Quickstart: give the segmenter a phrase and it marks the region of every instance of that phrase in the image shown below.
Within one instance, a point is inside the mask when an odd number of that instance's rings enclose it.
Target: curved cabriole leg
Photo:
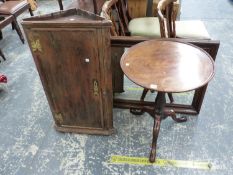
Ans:
[[[160,129],[161,120],[161,116],[157,115],[156,114],[154,120],[153,133],[152,146],[150,154],[149,160],[151,163],[155,162],[156,155],[156,151],[157,141]]]
[[[165,111],[165,115],[170,117],[175,121],[179,123],[184,122],[188,121],[187,120],[187,117],[185,116],[183,116],[179,118],[177,117],[175,111],[173,110],[168,110],[170,111]]]

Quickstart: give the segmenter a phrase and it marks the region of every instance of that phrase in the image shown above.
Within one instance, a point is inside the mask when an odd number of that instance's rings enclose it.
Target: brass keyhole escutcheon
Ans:
[[[97,96],[99,95],[99,91],[98,82],[97,80],[94,80],[93,83],[94,95]]]

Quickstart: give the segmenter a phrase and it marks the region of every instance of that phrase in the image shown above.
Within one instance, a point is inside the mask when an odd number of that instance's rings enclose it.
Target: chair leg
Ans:
[[[0,40],[3,39],[2,29],[1,31],[0,29]]]
[[[97,3],[96,0],[93,0],[94,12],[95,14],[99,14],[98,13],[97,9],[98,11],[97,7]]]
[[[33,12],[30,6],[29,11],[30,15],[33,16],[34,16]]]
[[[6,59],[1,49],[0,50],[0,56],[4,59],[2,60],[6,60]]]
[[[12,30],[15,30],[15,26],[14,22],[11,23],[12,27]]]
[[[62,0],[58,0],[59,6],[61,11],[62,10],[64,9],[63,6]]]
[[[14,26],[18,35],[19,35],[19,37],[23,44],[24,44],[24,37],[18,24],[15,18],[13,22],[14,24]]]

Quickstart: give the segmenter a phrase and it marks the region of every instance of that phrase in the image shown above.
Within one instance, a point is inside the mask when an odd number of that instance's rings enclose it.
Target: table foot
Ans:
[[[145,112],[144,111],[143,109],[131,108],[130,109],[130,113],[134,114],[135,115],[141,115]]]
[[[170,117],[175,121],[179,123],[184,122],[188,121],[187,120],[187,118],[188,117],[184,116],[178,118],[176,115],[175,111],[173,110],[166,111],[168,110],[164,111],[165,115]]]
[[[155,162],[156,155],[156,151],[157,141],[160,129],[161,120],[161,116],[159,115],[155,115],[154,121],[153,132],[152,146],[150,154],[149,160],[151,163]]]
[[[144,112],[143,108],[140,109],[136,108],[130,108],[130,112],[135,115],[142,115]],[[144,101],[145,97],[149,90],[145,88],[144,88],[141,96],[140,101]]]

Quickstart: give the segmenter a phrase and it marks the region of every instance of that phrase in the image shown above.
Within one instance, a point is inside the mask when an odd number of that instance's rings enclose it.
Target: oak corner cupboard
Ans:
[[[110,32],[111,22],[93,14],[79,9],[70,9],[70,10],[24,19],[22,23],[35,63],[41,79],[44,90],[52,112],[55,123],[55,127],[58,131],[67,132],[73,132],[91,134],[95,134],[110,135],[113,131],[112,108],[113,104],[111,60],[110,45]]]

